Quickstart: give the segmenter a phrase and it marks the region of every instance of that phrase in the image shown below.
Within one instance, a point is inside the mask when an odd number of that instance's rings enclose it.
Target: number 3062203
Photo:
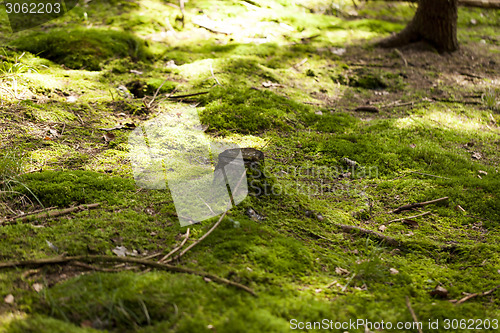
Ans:
[[[6,8],[8,14],[14,13],[15,14],[51,14],[53,13],[57,14],[61,12],[61,4],[59,3],[13,3],[7,2],[3,4],[5,4]]]

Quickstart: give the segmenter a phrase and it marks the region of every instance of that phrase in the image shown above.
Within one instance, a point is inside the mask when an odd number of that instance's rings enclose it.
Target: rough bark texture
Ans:
[[[431,44],[440,52],[452,52],[458,49],[457,32],[457,0],[420,0],[416,13],[414,17],[407,27],[397,34],[379,42],[379,45],[383,47],[396,47],[423,40]]]

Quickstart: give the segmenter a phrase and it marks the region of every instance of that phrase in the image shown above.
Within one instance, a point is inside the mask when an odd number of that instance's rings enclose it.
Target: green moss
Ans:
[[[109,203],[116,203],[124,199],[112,194],[118,192],[129,191],[133,189],[134,185],[133,181],[116,177],[110,177],[106,175],[88,171],[79,171],[59,172],[47,171],[45,172],[29,174],[23,177],[23,180],[30,189],[30,192],[20,187],[19,191],[28,195],[32,193],[47,207],[55,206],[62,207],[66,207],[71,204],[94,203],[92,202],[106,201]]]
[[[149,59],[150,55],[144,42],[131,34],[124,32],[102,29],[72,29],[70,30],[54,29],[47,33],[34,32],[19,38],[11,42],[11,45],[21,50],[27,51],[71,68],[76,69],[84,68],[88,70],[100,70],[104,62],[117,57],[130,57],[135,60],[144,60]]]

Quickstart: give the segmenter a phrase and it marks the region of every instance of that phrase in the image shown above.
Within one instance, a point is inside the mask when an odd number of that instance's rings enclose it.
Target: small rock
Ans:
[[[448,292],[445,288],[440,286],[436,286],[435,289],[430,292],[431,297],[432,296],[436,296],[440,298],[447,298],[448,296]]]
[[[5,295],[4,302],[8,304],[12,304],[13,303],[15,299],[13,295],[12,294],[8,294],[6,297]]]
[[[39,283],[34,283],[32,287],[33,287],[33,288],[37,293],[41,291],[43,289],[43,285]]]

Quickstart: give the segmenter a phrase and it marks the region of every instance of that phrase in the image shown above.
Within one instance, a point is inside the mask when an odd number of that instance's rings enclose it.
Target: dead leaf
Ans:
[[[336,267],[335,269],[335,273],[339,275],[349,275],[350,273],[349,271],[340,267]]]
[[[390,269],[390,274],[394,275],[399,274],[399,271],[397,269],[391,268]]]
[[[323,290],[319,288],[317,289],[315,289],[316,294],[317,293],[319,293]]]
[[[473,152],[472,157],[474,159],[478,160],[482,159],[482,155],[478,152]]]
[[[89,320],[85,320],[81,322],[80,325],[83,328],[92,328],[93,326],[92,327],[92,322]]]
[[[478,170],[478,173],[484,175],[488,175],[488,173],[487,172],[482,170]]]
[[[111,251],[119,257],[125,257],[128,250],[123,246],[117,246],[116,248]]]
[[[412,144],[414,143],[410,144],[410,146],[412,149],[416,148],[416,144]]]
[[[14,303],[15,298],[14,297],[12,294],[7,294],[9,295],[5,296],[4,301],[5,303],[10,304]]]
[[[140,75],[144,74],[143,73],[142,71],[131,69],[129,72],[133,74]]]
[[[322,111],[318,110],[319,111],[315,111],[316,116],[317,115],[321,115],[319,116],[323,115]]]
[[[103,135],[103,137],[105,141],[105,142],[109,142],[115,139],[116,136],[112,133],[108,132],[105,132]]]
[[[39,283],[34,283],[32,286],[34,290],[38,293],[39,292],[43,289],[43,285]]]
[[[384,225],[380,225],[382,226],[379,226],[378,230],[382,232],[383,232],[388,228]]]
[[[209,278],[207,277],[202,278],[205,280],[203,281],[209,282],[213,281]]]

